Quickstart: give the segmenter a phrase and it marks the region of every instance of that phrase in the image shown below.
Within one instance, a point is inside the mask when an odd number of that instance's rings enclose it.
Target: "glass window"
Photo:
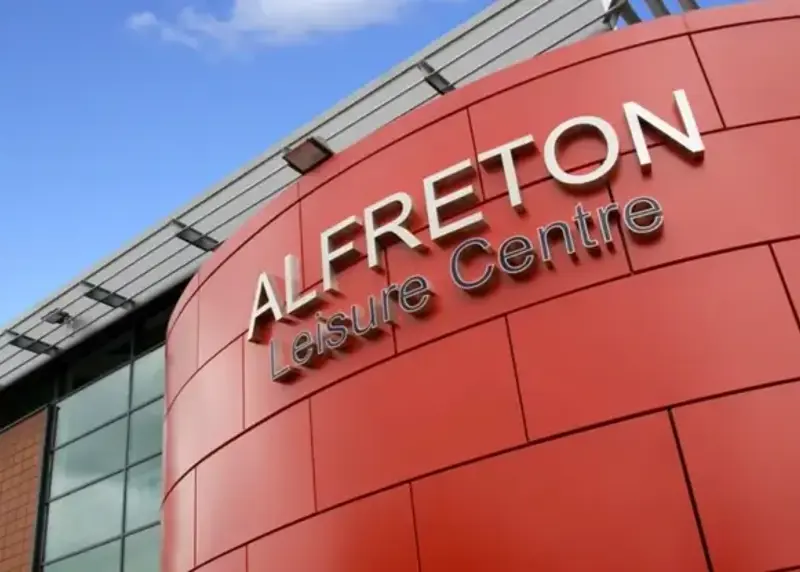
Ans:
[[[151,323],[143,340],[139,334],[142,330],[140,325],[135,336],[127,334],[115,339],[99,354],[92,353],[70,367],[66,373],[73,386],[82,388],[56,405],[55,434],[50,449],[49,494],[45,501],[44,557],[36,569],[45,572],[160,572],[160,509],[162,493],[162,443],[163,439],[165,358],[163,345],[166,319],[170,313],[165,312],[161,318]],[[133,346],[148,351],[131,362]],[[121,366],[109,374],[98,378],[97,373]]]
[[[46,536],[46,558],[50,560],[73,553],[121,534],[124,486],[124,473],[120,473],[53,502],[49,506]]]
[[[126,510],[126,531],[130,531],[159,521],[162,490],[161,456],[130,468],[128,474],[126,498],[127,505]]]
[[[56,446],[65,443],[125,413],[128,407],[130,385],[129,380],[130,366],[126,366],[79,391],[61,402],[57,407],[57,417]]]
[[[110,543],[77,555],[46,566],[43,572],[118,572],[121,553],[121,541],[115,541]],[[152,569],[157,571],[157,568]]]
[[[126,538],[125,543],[125,552],[123,572],[157,572],[160,568],[160,556],[161,536],[160,527],[157,526],[132,535]]]
[[[151,400],[163,395],[164,390],[165,372],[165,353],[163,346],[137,359],[133,365],[133,374],[132,407],[136,407]]]
[[[53,458],[50,497],[60,495],[123,468],[125,464],[125,451],[127,436],[127,419],[122,419],[72,443],[56,451]]]
[[[162,450],[163,425],[164,421],[163,399],[132,413],[131,418],[129,449],[129,463],[133,463],[158,453]]]

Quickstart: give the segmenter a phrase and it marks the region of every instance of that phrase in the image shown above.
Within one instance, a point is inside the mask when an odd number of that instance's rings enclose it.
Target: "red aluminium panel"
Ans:
[[[170,323],[167,348],[168,400],[165,441],[164,572],[365,572],[694,571],[737,572],[800,569],[800,458],[798,454],[800,391],[800,224],[797,209],[800,84],[791,56],[799,46],[800,14],[796,0],[774,0],[662,19],[565,47],[504,70],[431,102],[346,149],[272,201],[207,261],[182,297]],[[428,315],[413,318],[387,296],[393,322],[290,379],[272,380],[292,356],[270,350],[319,331],[314,313],[258,327],[256,341],[246,339],[258,276],[283,277],[285,256],[292,253],[301,265],[300,288],[319,290],[322,276],[321,232],[398,190],[409,194],[415,211],[405,225],[428,248],[424,254],[397,243],[381,250],[379,273],[367,267],[364,231],[353,238],[361,257],[336,273],[338,295],[325,294],[322,316],[354,307],[363,320],[370,295],[377,298],[412,275],[423,275],[434,293]],[[577,116],[599,116],[618,134],[621,155],[605,184],[575,191],[557,182],[543,160],[547,138],[556,126]],[[471,184],[475,201],[455,216],[482,213],[486,227],[447,243],[433,242],[422,180],[465,159],[477,168],[439,189],[439,197]],[[645,132],[652,168],[642,170],[622,107],[632,101],[684,131],[673,91],[685,92],[706,150],[693,160],[652,130]],[[457,269],[471,281],[498,259],[505,238],[529,236],[538,260],[525,281],[501,272],[485,293],[469,295],[455,283],[450,262],[469,237],[488,240],[492,253],[476,250]],[[512,210],[502,169],[478,163],[478,154],[529,134],[534,150],[517,156],[516,170],[525,211]],[[571,256],[564,241],[554,241],[552,261],[545,263],[540,233],[558,222],[578,233],[578,204],[593,217],[588,235],[612,243],[590,248],[580,242]],[[613,212],[643,196],[656,200],[664,211],[661,232],[641,241]],[[606,146],[588,136],[556,150],[560,166],[577,174],[592,171],[605,158]],[[284,281],[273,281],[282,296]]]
[[[434,572],[482,572],[488,570],[541,570],[564,572],[583,570],[645,570],[654,572],[705,571],[705,563],[668,417],[663,413],[527,448],[421,480],[413,484],[422,570]]]
[[[712,557],[718,569],[735,571],[784,569],[797,562],[797,532],[800,527],[800,450],[796,440],[797,412],[800,407],[800,384],[792,383],[679,408],[675,414],[678,430]]]

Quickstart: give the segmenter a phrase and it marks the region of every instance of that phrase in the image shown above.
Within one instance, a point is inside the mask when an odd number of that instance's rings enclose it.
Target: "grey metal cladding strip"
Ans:
[[[641,18],[634,8],[631,5],[629,0],[613,0],[609,7],[609,14],[611,15],[618,14],[627,24],[631,25],[642,22]]]
[[[554,24],[595,0],[582,0],[576,6],[528,34],[487,61],[482,63],[480,67],[484,67]],[[493,33],[452,58],[446,65],[450,64],[464,57],[479,47],[553,0],[546,0],[538,4],[497,30]],[[241,216],[247,212],[258,207],[265,201],[280,193],[284,189],[279,189],[223,221],[205,234],[210,234]],[[608,17],[608,13],[604,13],[599,16],[580,26],[543,49],[542,52],[549,50],[590,26],[604,20]],[[192,246],[187,244],[169,257],[164,259],[140,273],[121,286],[117,290],[122,289],[139,279]],[[109,315],[115,308],[111,308],[60,339],[52,345],[57,345],[85,330],[91,325]],[[144,258],[162,247],[175,237],[174,236],[152,248],[106,279],[112,279],[131,267]],[[258,183],[233,196],[199,219],[193,225],[213,214],[250,190],[265,179],[261,179]],[[372,109],[366,114],[361,116],[339,131],[340,132],[356,123],[389,103],[405,92],[401,92]],[[33,355],[29,359],[6,372],[0,377],[0,381],[10,376],[39,355]],[[133,299],[164,281],[164,277],[130,296]],[[175,270],[174,274],[189,266],[207,253],[203,252]],[[100,304],[94,303],[73,317],[79,317]],[[477,68],[468,74],[453,81],[455,84],[481,68]],[[13,358],[24,350],[18,350],[9,356],[6,361]],[[421,76],[415,85],[422,84],[426,80]],[[46,336],[57,330],[57,325],[42,337]],[[37,324],[21,333],[29,332],[40,324]],[[617,6],[609,11],[618,10]],[[427,101],[437,96],[433,95]],[[6,343],[3,347],[10,345]]]
[[[132,252],[144,243],[169,227],[172,219],[185,217],[192,211],[226,191],[236,179],[233,180],[202,197],[185,210],[135,242],[135,243],[118,253],[103,266],[91,272],[84,278],[91,279],[95,275],[120,258]],[[397,79],[398,75],[407,71],[415,65],[415,61],[408,61],[399,66],[395,75],[382,82],[378,82],[358,99],[349,102],[340,109],[336,110],[336,114],[317,124],[313,123],[293,139],[295,143],[323,126]],[[475,22],[471,28],[465,28],[448,40],[451,43],[463,37],[479,26],[503,13],[517,2],[508,2],[489,15],[486,19]],[[262,182],[286,168],[284,164],[265,175],[255,184],[245,188],[242,192],[236,194],[232,199],[238,198]],[[271,155],[263,157],[255,164],[244,172],[239,174],[238,178],[244,177],[247,173],[257,168],[270,160],[279,158],[281,151],[277,150]],[[358,117],[338,131],[328,137],[333,137],[357,123],[373,112],[394,100],[396,97],[380,105],[366,114]],[[12,328],[17,327],[21,323],[35,316],[43,304],[41,304],[27,315],[7,327]],[[195,224],[229,203],[228,201],[191,224]],[[66,295],[79,285],[75,283],[67,288],[58,295]],[[532,13],[551,0],[546,1],[533,7],[528,13]],[[439,51],[448,44],[435,48]],[[424,82],[424,78],[420,78],[417,84]],[[281,149],[286,145],[280,144]]]
[[[83,280],[91,280],[95,275],[127,254],[132,252],[160,232],[168,230],[173,220],[182,218],[198,207],[226,191],[230,187],[226,185],[205,196],[188,210],[171,219],[117,255],[105,265],[72,285],[58,295],[59,297],[67,294],[78,288]],[[496,37],[523,18],[534,13],[554,0],[545,0],[536,4],[518,17],[488,36],[452,58],[441,67],[444,67],[467,55],[488,41]],[[284,163],[267,173],[257,181],[234,194],[225,201],[201,217],[188,224],[195,226],[218,211],[252,190],[269,178],[288,168]],[[347,124],[326,137],[332,138],[340,134],[384,107],[417,86],[425,82],[425,77],[419,77],[415,83],[357,117]],[[168,243],[174,237],[170,237],[145,252],[106,278],[105,282],[114,278]],[[15,328],[23,322],[34,317],[41,309],[42,304],[26,316],[9,326],[8,330]],[[497,12],[491,15],[492,19],[510,8],[515,2],[509,2]],[[364,97],[374,94],[379,88],[390,84],[394,77],[384,83],[377,86]],[[343,113],[364,99],[352,102],[339,112]],[[276,152],[273,156],[264,159],[262,164],[279,157],[280,153]],[[276,195],[285,189],[279,188],[263,199]],[[452,40],[465,36],[470,30],[465,30],[462,34]],[[414,63],[408,63],[405,67],[410,69]],[[29,328],[21,333],[31,332]],[[322,127],[330,119],[317,127]]]
[[[643,22],[642,21],[638,14],[632,7],[628,1],[626,0],[623,4],[620,9],[620,16],[624,19],[627,24],[631,25]]]
[[[573,8],[570,12],[563,14],[522,38],[517,42],[484,63],[482,67],[490,64],[493,60],[497,59],[518,45],[524,42],[560,20],[567,17],[570,13],[589,3],[594,0],[585,0]],[[547,50],[580,32],[584,29],[606,18],[606,14],[601,15],[567,34],[561,39],[546,47],[543,51]],[[59,339],[54,345],[57,345],[75,335],[113,312],[115,308],[111,308],[76,330]],[[261,204],[257,202],[240,211],[220,223],[209,231],[210,233],[229,223],[248,211],[257,207]],[[171,259],[171,257],[164,259],[133,278],[119,288],[124,288]],[[28,360],[14,367],[3,375],[0,380],[9,376],[38,356],[34,355]],[[153,283],[132,295],[134,299],[141,294],[158,285],[160,281]],[[177,272],[191,264],[207,253],[201,253],[174,271]],[[97,302],[74,316],[78,317],[98,305]],[[191,246],[187,244],[174,254],[173,258]],[[11,359],[24,350],[19,350],[7,358]]]
[[[583,0],[568,11],[560,15],[556,18],[548,22],[528,35],[515,42],[504,49],[485,62],[482,67],[487,66],[526,42],[531,38],[543,32],[549,28],[577,11],[593,2],[595,0]],[[543,48],[539,53],[543,53],[558,46],[566,40],[579,33],[594,24],[604,21],[607,17],[607,12],[600,16],[592,19],[588,22],[584,24]],[[452,81],[452,83],[458,83],[473,74],[476,69]]]
[[[645,0],[646,4],[655,18],[667,16],[671,14],[669,10],[662,0]]]

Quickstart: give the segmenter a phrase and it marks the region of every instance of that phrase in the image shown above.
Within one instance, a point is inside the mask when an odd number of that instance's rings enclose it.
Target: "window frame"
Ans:
[[[127,358],[101,372],[89,381],[84,381],[74,388],[72,371],[67,370],[63,394],[56,396],[48,408],[48,424],[45,442],[38,510],[36,547],[33,561],[34,571],[46,572],[50,566],[115,542],[120,543],[118,571],[124,572],[126,540],[130,537],[161,526],[160,514],[151,522],[127,530],[129,472],[134,468],[160,457],[163,468],[163,445],[158,451],[131,462],[131,452],[132,418],[134,414],[160,401],[165,402],[166,393],[165,380],[160,393],[134,405],[134,374],[136,361],[155,352],[166,353],[166,342],[150,344],[144,348],[137,348],[135,329],[117,338],[100,350],[87,355],[81,362],[82,367],[91,359],[92,355],[114,347],[121,343],[127,344],[128,354]],[[122,473],[122,506],[119,533],[75,550],[48,559],[46,551],[48,533],[49,509],[53,503],[77,493],[93,485]],[[125,421],[124,463],[122,467],[96,477],[80,485],[60,492],[56,495],[51,495],[54,459],[56,453],[83,439],[99,432],[123,420]],[[126,411],[113,417],[94,427],[61,443],[57,444],[57,408],[60,403],[125,367],[128,368],[127,383],[128,387]]]

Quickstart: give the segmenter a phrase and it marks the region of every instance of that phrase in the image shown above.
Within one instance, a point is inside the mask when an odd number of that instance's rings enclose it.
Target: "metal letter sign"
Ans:
[[[306,369],[320,367],[331,354],[348,352],[357,341],[381,337],[394,322],[396,312],[421,318],[431,312],[434,295],[433,286],[425,276],[415,274],[368,297],[365,304],[327,314],[321,311],[337,292],[336,273],[365,257],[369,268],[380,272],[381,252],[393,241],[421,254],[430,249],[410,230],[409,219],[415,209],[411,195],[400,191],[366,207],[361,215],[352,215],[320,233],[322,287],[300,295],[300,265],[294,254],[285,256],[282,296],[273,278],[262,272],[257,281],[248,331],[248,341],[269,343],[273,381],[289,381]],[[621,205],[614,202],[589,211],[580,202],[575,205],[573,216],[532,229],[531,236],[512,235],[496,245],[476,234],[486,225],[482,211],[474,208],[477,198],[474,187],[469,184],[443,195],[437,186],[475,172],[476,165],[497,161],[502,167],[511,208],[521,214],[525,209],[515,166],[515,156],[536,147],[534,136],[526,135],[477,155],[477,163],[470,157],[423,179],[424,204],[430,237],[435,245],[461,237],[449,260],[450,279],[457,288],[472,296],[488,292],[502,274],[517,280],[531,276],[540,262],[547,267],[554,265],[553,248],[562,248],[570,257],[577,258],[580,248],[594,255],[613,246],[612,219],[616,218],[635,240],[650,239],[659,236],[664,223],[663,207],[655,197],[639,196]],[[546,138],[543,152],[546,169],[555,180],[576,192],[604,184],[619,162],[620,141],[611,123],[596,116],[581,116],[562,122]],[[644,123],[690,157],[702,160],[705,146],[684,90],[675,90],[673,96],[683,130],[673,126],[636,102],[623,103],[623,113],[641,171],[648,173],[651,168],[651,158],[643,130]],[[593,170],[574,173],[562,167],[556,154],[561,140],[590,130],[599,133],[606,146],[606,156]],[[282,322],[314,313],[313,325],[285,343],[275,339],[261,340],[267,321]],[[367,246],[366,253],[359,252],[352,237],[355,232],[363,232]],[[451,216],[444,220],[441,212],[446,208]],[[466,266],[471,259],[480,259],[477,265]],[[452,214],[469,210],[458,218]],[[397,213],[387,221],[387,214]]]

